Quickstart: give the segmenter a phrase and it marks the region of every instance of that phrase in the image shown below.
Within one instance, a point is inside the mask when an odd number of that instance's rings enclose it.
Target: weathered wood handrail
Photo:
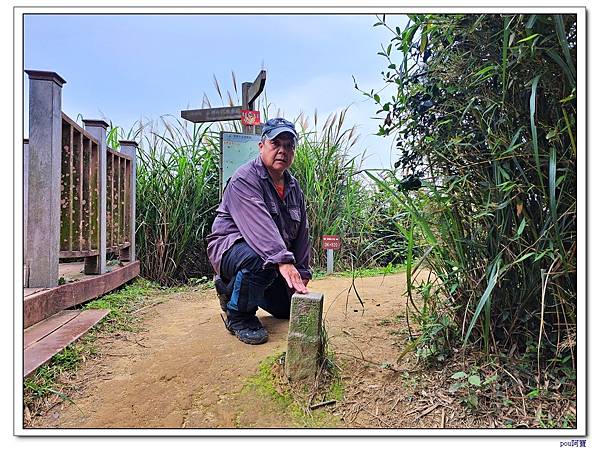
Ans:
[[[92,136],[62,112],[61,192],[61,205],[60,258],[75,257],[86,257],[98,255],[100,238],[99,231],[100,214],[99,205],[99,142]]]
[[[106,253],[116,253],[123,261],[135,261],[135,184],[137,143],[133,141],[120,141],[120,152],[108,148],[106,142],[108,124],[101,120],[84,120],[84,129],[61,111],[62,87],[65,82],[57,73],[27,70],[30,81],[29,110],[29,139],[24,141],[24,204],[25,208],[24,229],[24,287],[53,287],[58,285],[58,264],[60,258],[85,258],[84,270],[86,274],[101,274],[106,272]]]
[[[131,193],[132,157],[109,148],[107,158],[107,251],[116,253],[125,248],[130,246],[130,241],[131,217],[128,213],[131,208]]]

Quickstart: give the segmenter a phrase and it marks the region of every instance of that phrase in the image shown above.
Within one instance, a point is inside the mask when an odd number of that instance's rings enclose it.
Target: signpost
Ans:
[[[243,124],[242,128],[244,133],[256,134],[260,134],[260,128],[259,124],[260,118],[258,111],[254,111],[254,102],[263,91],[266,81],[266,70],[261,70],[253,83],[247,82],[242,83],[242,105],[240,106],[186,110],[181,110],[181,117],[195,123],[235,120],[241,120],[243,112],[249,113],[253,113],[254,119],[252,124]]]
[[[261,70],[253,83],[247,82],[242,83],[242,105],[229,107],[209,108],[181,111],[181,117],[195,123],[241,120],[243,133],[237,133],[221,132],[220,137],[221,164],[220,173],[220,194],[222,195],[225,184],[238,167],[258,155],[258,145],[262,128],[260,124],[260,113],[254,109],[254,102],[263,91],[266,81],[266,70]]]
[[[333,273],[333,250],[339,250],[341,246],[341,241],[339,236],[333,235],[322,235],[322,243],[323,249],[327,249],[327,274]]]

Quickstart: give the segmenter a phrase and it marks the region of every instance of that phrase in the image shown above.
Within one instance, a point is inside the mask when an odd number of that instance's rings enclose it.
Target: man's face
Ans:
[[[295,149],[295,141],[291,133],[283,132],[278,135],[272,140],[266,139],[259,143],[260,155],[263,163],[267,169],[278,173],[282,173],[291,166],[294,159]]]

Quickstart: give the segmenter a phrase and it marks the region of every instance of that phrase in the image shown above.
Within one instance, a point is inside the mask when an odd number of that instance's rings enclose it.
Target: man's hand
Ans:
[[[305,295],[308,291],[299,273],[294,264],[288,263],[282,263],[278,265],[279,271],[283,277],[286,281],[289,287],[293,289],[297,292]]]

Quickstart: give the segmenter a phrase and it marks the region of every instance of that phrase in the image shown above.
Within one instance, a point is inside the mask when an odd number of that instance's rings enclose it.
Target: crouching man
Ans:
[[[215,285],[222,309],[226,314],[225,325],[228,331],[246,344],[260,344],[267,341],[268,334],[256,315],[258,306],[277,318],[288,319],[290,314],[291,297],[294,292],[308,293],[306,286],[312,276],[309,266],[310,247],[304,194],[297,181],[288,171],[294,159],[298,135],[293,124],[282,118],[275,118],[266,122],[263,128],[258,157],[240,167],[231,178],[224,191],[211,232],[207,238],[209,259],[217,275]]]

